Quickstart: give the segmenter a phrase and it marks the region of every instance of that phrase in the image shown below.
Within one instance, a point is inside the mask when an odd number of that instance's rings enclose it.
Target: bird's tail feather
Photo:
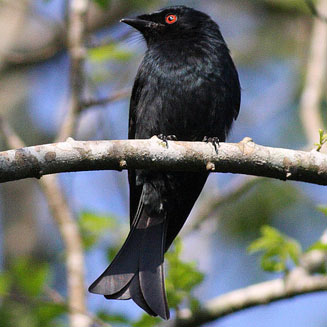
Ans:
[[[89,287],[89,291],[93,293],[102,294],[109,299],[128,299],[132,298],[134,302],[151,315],[155,316],[158,315],[165,319],[169,319],[169,311],[166,298],[163,267],[167,221],[163,217],[153,218],[149,217],[143,208],[138,208],[140,209],[131,227],[131,230],[123,246],[111,264],[97,280]]]

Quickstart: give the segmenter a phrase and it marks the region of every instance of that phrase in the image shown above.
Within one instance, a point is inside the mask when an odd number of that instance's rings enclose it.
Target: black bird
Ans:
[[[148,14],[141,15],[134,19],[122,19],[121,21],[132,26],[141,32],[147,44],[147,50],[140,66],[135,80],[130,103],[129,126],[129,139],[146,139],[158,134],[165,140],[171,138],[186,141],[218,140],[224,142],[234,119],[238,116],[240,101],[240,87],[238,75],[225,42],[217,24],[205,13],[183,6],[173,6]],[[165,293],[163,265],[164,255],[185,222],[208,177],[208,173],[176,172],[159,172],[147,170],[129,170],[130,196],[130,213],[131,229],[126,241],[113,261],[100,277],[89,287],[90,292],[102,294],[108,299],[131,299],[151,315],[169,319],[169,310]]]

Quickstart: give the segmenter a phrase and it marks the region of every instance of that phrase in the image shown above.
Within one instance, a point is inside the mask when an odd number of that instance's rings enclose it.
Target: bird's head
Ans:
[[[211,28],[218,29],[217,25],[206,14],[191,8],[184,6],[174,6],[170,7],[167,7],[155,12],[138,16],[135,18],[125,18],[120,21],[133,27],[141,32],[148,44],[156,41],[165,40],[188,39],[200,34],[205,30],[207,31]]]

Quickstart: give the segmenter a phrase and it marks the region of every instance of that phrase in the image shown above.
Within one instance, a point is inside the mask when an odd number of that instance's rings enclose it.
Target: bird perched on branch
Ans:
[[[135,79],[130,105],[129,124],[129,139],[146,139],[158,134],[163,140],[176,139],[184,141],[196,141],[207,140],[215,142],[224,141],[231,127],[233,120],[237,118],[240,104],[240,87],[238,75],[226,44],[216,23],[205,13],[183,6],[173,6],[148,14],[141,15],[133,19],[122,19],[121,21],[137,29],[143,36],[147,44],[147,49]],[[178,172],[162,172],[147,170],[129,170],[130,196],[130,215],[131,229],[126,241],[111,264],[104,272],[89,288],[90,292],[102,294],[108,299],[132,299],[138,305],[151,315],[169,319],[169,310],[165,293],[163,265],[164,255],[185,222],[208,177],[208,173]]]

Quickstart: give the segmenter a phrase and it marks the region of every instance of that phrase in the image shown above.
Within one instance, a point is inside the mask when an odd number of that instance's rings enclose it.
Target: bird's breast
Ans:
[[[150,137],[157,134],[176,135],[179,140],[201,140],[204,136],[209,135],[217,119],[217,94],[222,93],[219,89],[221,85],[218,74],[219,66],[214,56],[200,56],[194,51],[188,52],[184,49],[181,53],[174,53],[177,51],[148,52],[143,61],[140,76],[143,84],[137,109],[137,121],[147,121],[147,124],[136,124],[143,127],[139,134],[143,137]]]

